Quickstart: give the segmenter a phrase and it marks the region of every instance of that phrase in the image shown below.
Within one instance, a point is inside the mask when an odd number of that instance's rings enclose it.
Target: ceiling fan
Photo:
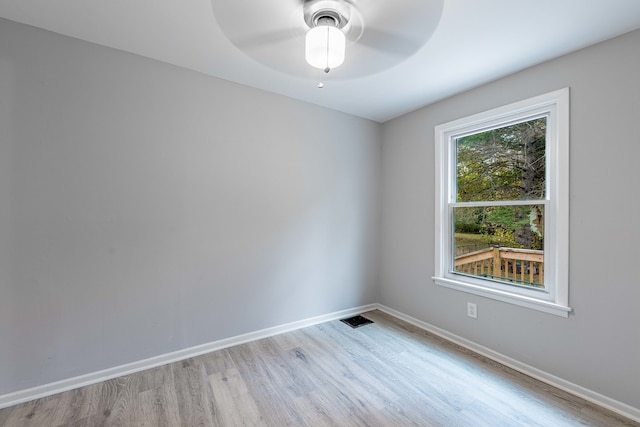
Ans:
[[[275,70],[295,76],[313,78],[330,71],[333,79],[345,79],[369,75],[391,68],[413,55],[427,42],[438,24],[442,11],[444,0],[228,0],[211,0],[214,14],[220,28],[233,45],[253,59]]]

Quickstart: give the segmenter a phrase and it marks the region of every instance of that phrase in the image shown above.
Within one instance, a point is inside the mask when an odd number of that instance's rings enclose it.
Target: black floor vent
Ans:
[[[341,321],[347,324],[353,328],[357,328],[368,324],[374,323],[374,322],[362,316],[358,315],[353,317],[345,319],[341,319]]]

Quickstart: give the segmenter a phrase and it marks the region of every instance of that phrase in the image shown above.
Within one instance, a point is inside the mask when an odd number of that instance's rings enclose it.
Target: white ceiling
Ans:
[[[339,78],[339,73],[330,74],[323,89],[315,88],[318,79],[282,73],[259,63],[240,51],[225,37],[217,23],[211,2],[220,3],[231,0],[0,0],[0,17],[151,58],[235,82],[382,122],[436,101],[522,69],[613,37],[640,27],[640,0],[444,0],[439,23],[428,42],[412,56],[390,69],[358,78]],[[286,6],[301,0],[252,0],[272,2],[273,7]],[[401,8],[402,0],[390,0],[385,3]],[[350,60],[348,49],[345,64]]]

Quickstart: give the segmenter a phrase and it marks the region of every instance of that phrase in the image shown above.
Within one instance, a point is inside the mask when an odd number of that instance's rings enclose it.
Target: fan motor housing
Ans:
[[[346,23],[344,18],[334,10],[320,10],[313,15],[313,27],[320,25],[321,23],[332,22],[335,27],[339,29],[343,28]]]
[[[345,1],[333,0],[309,0],[304,2],[303,9],[305,23],[311,28],[314,28],[322,18],[328,18],[333,19],[337,28],[342,29],[348,25],[353,9],[349,3]]]

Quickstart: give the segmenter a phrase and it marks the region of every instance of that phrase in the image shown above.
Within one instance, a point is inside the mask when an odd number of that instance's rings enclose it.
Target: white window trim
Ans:
[[[434,282],[438,285],[564,317],[568,317],[572,309],[568,306],[569,282],[569,102],[569,87],[440,125],[435,127],[435,170],[436,196],[435,219],[435,271]],[[547,125],[548,129],[547,152],[548,159],[545,210],[545,291],[525,289],[450,272],[450,239],[449,232],[452,228],[450,210],[452,200],[450,192],[455,179],[455,172],[452,168],[452,139],[466,133],[474,133],[532,116],[549,113]]]

